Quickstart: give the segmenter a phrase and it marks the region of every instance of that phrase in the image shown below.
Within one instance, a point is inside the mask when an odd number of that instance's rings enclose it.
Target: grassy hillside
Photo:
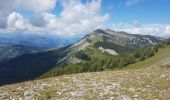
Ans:
[[[122,69],[126,67],[134,65],[139,63],[140,66],[141,61],[143,61],[144,60],[145,62],[148,61],[144,59],[147,59],[155,55],[158,49],[158,47],[155,51],[154,48],[158,46],[152,46],[141,48],[132,52],[128,52],[120,55],[111,55],[105,52],[102,52],[98,49],[95,47],[91,46],[85,50],[80,51],[74,55],[78,58],[84,61],[79,63],[71,64],[65,66],[55,67],[48,72],[40,76],[40,78],[44,78],[57,76],[62,75],[79,73],[86,72],[94,72],[106,70],[117,69]],[[159,49],[161,54],[162,50],[162,49]],[[141,64],[145,66],[147,64]],[[131,64],[133,65],[128,65]],[[85,60],[86,59],[88,60]],[[150,63],[150,60],[149,61]]]
[[[70,99],[79,100],[81,99],[86,100],[110,100],[114,99],[119,100],[169,100],[170,98],[169,96],[170,92],[170,64],[164,64],[166,63],[170,63],[170,62],[165,62],[163,65],[159,66],[152,66],[145,68],[131,70],[109,71],[86,73],[67,75],[50,78],[40,80],[36,80],[22,83],[13,85],[9,85],[1,87],[0,88],[0,99],[3,100],[13,99],[34,100],[32,99],[41,100],[58,100],[58,99],[62,100],[66,100]]]
[[[131,64],[126,67],[122,68],[123,69],[134,69],[147,67],[155,65],[160,65],[164,63],[169,62],[170,64],[170,46],[169,46],[165,48],[160,48],[158,52],[159,53],[157,53],[153,56],[149,58],[145,59],[147,60],[142,61],[132,64]]]
[[[75,56],[77,56],[77,53],[81,56],[77,58],[81,58],[83,61],[80,63],[71,64],[64,66],[56,67],[52,69],[48,72],[40,76],[40,78],[44,78],[56,76],[66,74],[79,73],[84,72],[88,72],[101,71],[104,69],[100,66],[102,65],[103,66],[110,66],[106,64],[113,59],[113,56],[112,56],[107,53],[103,53],[99,50],[95,48],[91,47],[87,48],[86,50],[75,53]],[[90,59],[90,61],[88,60],[87,62],[85,59],[82,58],[87,58],[87,56],[89,60]],[[86,55],[85,57],[81,57],[82,55]],[[83,54],[80,54],[81,53]]]

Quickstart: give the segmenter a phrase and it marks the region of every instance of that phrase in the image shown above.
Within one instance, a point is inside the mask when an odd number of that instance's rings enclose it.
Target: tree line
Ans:
[[[43,77],[48,77],[61,75],[70,74],[86,72],[93,72],[102,71],[106,69],[118,68],[125,67],[130,64],[136,63],[136,62],[145,60],[146,59],[155,55],[159,50],[159,48],[163,48],[170,44],[170,40],[166,40],[168,41],[165,41],[155,45],[146,47],[142,47],[132,52],[128,52],[124,54],[120,55],[112,56],[108,54],[104,54],[106,55],[102,57],[100,57],[90,56],[90,55],[86,53],[90,52],[95,53],[98,51],[93,51],[93,52],[88,49],[85,51],[80,51],[75,53],[75,57],[79,58],[80,59],[84,60],[83,62],[74,64],[71,64],[59,67],[53,69],[44,75]],[[97,53],[96,55],[98,55]]]

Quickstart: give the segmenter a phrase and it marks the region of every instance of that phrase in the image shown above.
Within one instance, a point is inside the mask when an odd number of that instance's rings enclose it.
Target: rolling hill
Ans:
[[[144,47],[152,45],[159,43],[163,40],[162,38],[145,35],[141,35],[131,34],[124,32],[118,32],[107,29],[107,30],[98,29],[93,32],[90,33],[77,42],[71,45],[58,49],[52,49],[39,52],[30,53],[28,54],[24,54],[18,57],[2,62],[0,62],[0,84],[6,84],[28,80],[34,79],[38,77],[47,72],[55,67],[56,68],[60,66],[82,62],[85,60],[80,58],[82,54],[81,54],[77,57],[76,58],[76,53],[83,51],[88,51],[85,53],[90,53],[85,55],[90,56],[92,52],[96,52],[97,51],[100,56],[94,59],[101,60],[99,59],[102,55],[107,57],[107,55],[111,57],[113,56],[120,55],[124,54],[125,52],[129,52],[137,49],[141,47]]]

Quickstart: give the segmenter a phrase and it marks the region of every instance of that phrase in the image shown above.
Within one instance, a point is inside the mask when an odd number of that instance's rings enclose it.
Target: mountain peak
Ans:
[[[130,34],[124,31],[116,31],[109,29],[104,29],[106,30],[102,29],[97,29],[93,32],[96,34],[96,33],[101,34],[105,34],[105,35],[109,34],[114,35],[120,35],[124,34],[125,35]]]
[[[94,30],[94,32],[100,32],[104,30],[102,29],[98,29]]]
[[[106,30],[101,29],[97,29],[93,32],[96,33],[101,33],[99,34],[103,33],[101,34],[106,34],[108,33],[104,31]]]
[[[117,32],[113,30],[112,30],[108,28],[108,29],[105,30],[108,31]]]

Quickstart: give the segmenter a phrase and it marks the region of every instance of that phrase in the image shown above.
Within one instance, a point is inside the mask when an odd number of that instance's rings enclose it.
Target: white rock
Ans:
[[[120,100],[133,100],[127,95],[121,95],[119,99]]]
[[[109,100],[114,100],[114,97],[110,97]]]
[[[99,47],[99,50],[103,51],[101,52],[106,52],[112,55],[118,55],[115,51],[110,49],[106,49],[102,47]]]
[[[165,75],[161,75],[161,78],[167,77]]]
[[[138,98],[138,95],[133,95],[133,98]]]

